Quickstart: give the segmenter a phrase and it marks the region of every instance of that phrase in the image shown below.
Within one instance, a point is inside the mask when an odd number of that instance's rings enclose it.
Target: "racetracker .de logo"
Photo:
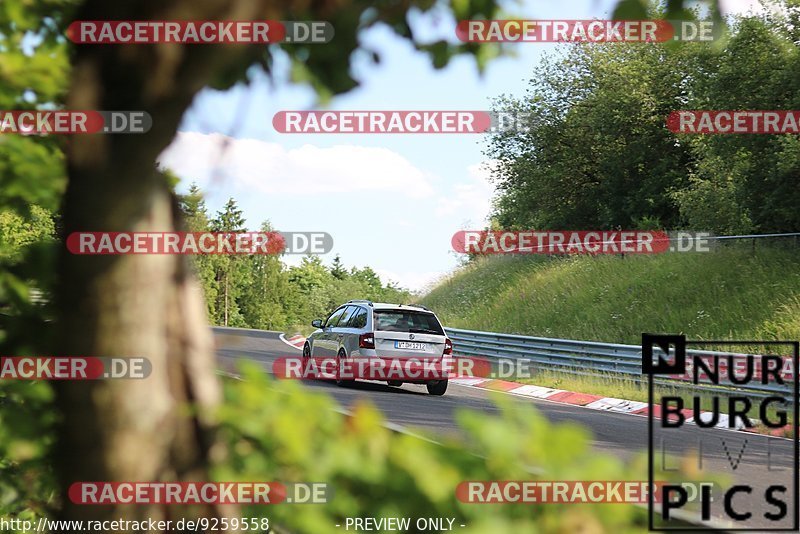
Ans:
[[[325,254],[333,248],[333,238],[327,232],[72,232],[67,239],[67,248],[72,254],[81,255],[165,254],[200,255],[226,254],[232,255],[299,254]]]
[[[152,119],[149,114],[143,111],[125,111],[61,110],[54,111],[40,110],[0,110],[0,134],[41,135],[51,135],[113,133],[125,133],[136,134],[148,132],[152,125]]]
[[[0,379],[31,380],[77,380],[118,379],[140,379],[149,377],[153,366],[147,358],[107,358],[75,356],[71,357],[49,356],[12,356],[10,357],[0,357]]]
[[[339,133],[384,134],[434,133],[443,134],[473,134],[491,131],[492,121],[490,113],[482,111],[462,111],[422,110],[416,111],[361,110],[357,111],[281,111],[275,114],[272,123],[278,133]]]
[[[282,379],[321,380],[365,380],[384,381],[388,380],[415,381],[441,380],[460,377],[487,377],[493,374],[493,367],[488,361],[476,358],[465,358],[410,356],[408,357],[354,357],[343,359],[332,357],[285,357],[277,358],[273,363],[272,373],[274,377]]]
[[[461,503],[476,504],[498,504],[503,503],[532,504],[633,503],[648,503],[649,489],[653,488],[654,498],[659,503],[661,499],[661,482],[653,485],[643,481],[621,481],[603,480],[583,481],[579,480],[561,481],[493,480],[489,481],[463,481],[456,487],[456,497]]]
[[[332,497],[332,489],[328,484],[320,482],[298,482],[284,483],[271,481],[266,482],[75,482],[68,489],[68,497],[72,503],[82,505],[131,504],[247,504],[264,505],[284,503],[291,504],[321,504],[329,502]]]
[[[513,20],[463,20],[458,23],[456,30],[457,38],[463,42],[531,42],[552,43],[557,42],[590,43],[692,41],[713,41],[718,33],[714,21],[692,20],[681,21],[659,20]]]
[[[154,21],[117,20],[119,21],[74,21],[68,28],[66,34],[69,40],[77,44],[144,44],[167,43],[196,44],[266,44],[284,42],[289,43],[320,44],[330,42],[334,35],[333,25],[325,21],[278,21],[266,20],[244,21]]]
[[[667,126],[673,133],[690,134],[800,134],[800,111],[790,110],[684,110],[671,112],[667,119]]]
[[[359,110],[355,111],[280,111],[273,116],[273,126],[277,132],[288,134],[298,133],[311,134],[494,134],[512,132],[528,132],[536,128],[538,119],[534,114],[514,111],[464,111],[442,110]]]
[[[454,251],[465,254],[602,254],[651,254],[667,252],[684,252],[688,251],[707,252],[711,249],[711,233],[704,232],[620,231],[537,231],[533,230],[513,231],[462,230],[453,235],[451,242]]]

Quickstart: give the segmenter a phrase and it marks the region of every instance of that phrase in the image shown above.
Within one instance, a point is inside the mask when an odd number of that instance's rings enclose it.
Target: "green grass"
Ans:
[[[453,327],[551,337],[639,344],[642,332],[681,332],[691,339],[737,339],[792,340],[800,338],[800,249],[759,248],[756,252],[743,248],[726,248],[710,253],[676,253],[646,256],[618,256],[549,258],[517,256],[481,258],[459,270],[421,299],[421,303],[433,309],[446,325]]]
[[[731,247],[711,252],[619,257],[615,256],[554,258],[517,256],[480,258],[456,272],[421,299],[421,303],[433,309],[447,326],[461,328],[538,336],[634,344],[640,344],[642,332],[682,333],[692,340],[721,339],[796,340],[800,338],[800,249]],[[647,391],[640,384],[614,375],[578,376],[541,372],[525,382],[567,390],[633,400],[647,401]],[[689,389],[661,388],[659,393],[678,395],[689,399]],[[703,410],[710,407],[709,396],[701,394]]]

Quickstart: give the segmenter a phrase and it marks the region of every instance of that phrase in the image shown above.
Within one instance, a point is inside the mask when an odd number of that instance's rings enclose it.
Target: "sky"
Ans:
[[[350,68],[360,87],[333,99],[324,109],[311,89],[288,82],[288,61],[278,60],[273,81],[254,68],[250,86],[239,85],[227,91],[203,90],[186,113],[175,139],[158,160],[182,178],[177,191],[185,193],[193,181],[203,189],[209,213],[214,215],[231,196],[237,200],[250,230],[257,230],[266,219],[279,231],[325,231],[333,236],[333,250],[321,258],[329,265],[337,253],[346,266],[371,267],[386,281],[422,293],[458,266],[458,257],[449,244],[457,230],[484,228],[495,191],[488,177],[491,160],[484,152],[487,138],[480,134],[280,134],[273,129],[272,116],[283,110],[490,110],[491,100],[504,94],[521,98],[544,56],[570,44],[518,43],[510,56],[496,59],[480,74],[472,58],[456,57],[445,69],[434,70],[426,56],[382,26],[361,33],[361,42],[381,52],[382,62],[376,66],[362,57],[355,57]],[[527,1],[507,7],[517,18],[560,19],[608,18],[617,0],[574,0],[543,3]],[[411,22],[425,37],[455,39],[455,20],[442,10],[424,15],[413,14]],[[722,8],[727,13],[746,12],[758,5],[756,0],[722,0]],[[297,265],[301,257],[284,255],[286,265]]]

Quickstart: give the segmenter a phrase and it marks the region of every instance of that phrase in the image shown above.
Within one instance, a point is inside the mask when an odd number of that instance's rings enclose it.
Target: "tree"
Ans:
[[[502,226],[553,229],[683,227],[720,233],[794,231],[800,229],[800,216],[794,207],[800,200],[800,188],[795,187],[800,173],[800,143],[795,135],[676,135],[664,127],[665,118],[674,110],[796,109],[800,102],[796,89],[800,50],[796,45],[800,7],[790,2],[774,13],[737,18],[731,37],[722,44],[693,43],[680,46],[657,43],[571,47],[563,56],[549,59],[533,79],[526,99],[498,98],[497,110],[528,113],[532,118],[529,132],[496,133],[486,154],[498,161],[493,176],[499,190],[495,216]]]
[[[179,197],[179,207],[183,215],[183,218],[186,223],[187,228],[191,231],[205,231],[209,229],[209,223],[206,205],[202,192],[197,184],[193,182],[190,186],[188,193]]]
[[[152,164],[173,138],[183,115],[202,87],[228,88],[246,78],[251,65],[259,65],[272,75],[277,54],[289,58],[295,80],[311,85],[323,98],[352,89],[359,83],[351,76],[350,61],[361,46],[358,31],[382,23],[429,55],[438,69],[459,53],[473,53],[481,67],[493,56],[497,45],[453,44],[445,40],[432,43],[419,40],[408,23],[409,12],[425,12],[441,5],[427,0],[378,4],[365,0],[336,4],[297,2],[276,3],[263,0],[191,0],[119,2],[84,0],[74,15],[77,20],[329,20],[336,29],[335,46],[284,44],[272,46],[133,46],[97,45],[77,47],[71,51],[72,73],[66,98],[61,93],[68,51],[62,35],[69,20],[60,10],[72,2],[3,0],[0,36],[13,35],[13,63],[3,63],[5,85],[9,65],[22,73],[11,90],[13,105],[23,102],[22,94],[35,86],[36,105],[65,104],[68,109],[142,110],[154,117],[152,129],[145,135],[110,135],[74,136],[66,148],[68,184],[63,200],[63,235],[76,231],[171,231],[182,227],[176,199],[167,180]],[[154,371],[148,381],[58,382],[56,403],[61,417],[57,463],[63,505],[61,519],[164,519],[167,513],[161,505],[92,507],[72,505],[66,490],[75,480],[206,480],[215,424],[208,415],[220,400],[211,335],[207,327],[201,291],[186,258],[166,255],[91,256],[71,255],[61,246],[55,300],[57,337],[53,353],[71,355],[148,357]],[[26,165],[13,151],[50,162],[53,149],[31,143],[22,152],[16,140],[0,146],[17,171]],[[495,17],[495,1],[482,2],[458,2],[450,9],[457,20]],[[31,173],[18,173],[32,183],[39,179],[50,196],[60,175],[47,164]],[[189,509],[172,509],[169,513],[188,518],[219,516],[226,512],[210,505]],[[32,34],[42,39],[32,58],[23,53],[21,43]],[[378,52],[365,49],[369,57],[380,59]],[[51,87],[34,78],[57,81]]]
[[[49,298],[54,284],[60,219],[58,209],[66,182],[64,152],[65,140],[56,136],[21,136],[5,134],[0,141],[0,355],[53,353],[54,311]],[[75,3],[71,0],[3,0],[0,17],[0,110],[33,110],[62,102],[68,83],[69,59],[63,36],[63,23]],[[52,506],[54,474],[51,468],[57,412],[50,384],[3,380],[0,386],[0,515],[5,518],[34,513],[44,515]]]
[[[211,230],[215,232],[242,232],[246,230],[243,212],[239,209],[235,199],[229,198],[222,210],[218,212],[216,217],[211,222]]]
[[[323,265],[320,256],[308,256],[303,257],[300,265],[289,269],[288,274],[288,280],[295,290],[292,296],[292,301],[294,310],[292,314],[293,319],[298,322],[306,322],[308,318],[319,318],[327,316],[333,307],[339,304],[334,304],[330,292],[334,280],[327,268]]]
[[[235,303],[239,287],[235,282],[242,277],[233,275],[233,273],[239,274],[243,272],[242,265],[239,257],[222,254],[215,258],[216,276],[217,283],[221,290],[220,301],[217,306],[222,314],[220,318],[222,326],[228,326],[231,321],[231,316],[239,317],[239,311]],[[222,209],[210,223],[211,230],[215,232],[245,232],[245,222],[242,211],[238,207],[234,199],[230,198]],[[233,326],[244,326],[237,321],[232,321]],[[234,283],[230,282],[233,277]]]
[[[800,199],[800,189],[796,185],[800,176],[800,140],[794,135],[714,135],[710,136],[680,136],[680,141],[692,147],[694,158],[693,179],[687,188],[677,194],[682,214],[688,222],[699,229],[720,232],[783,232],[800,230],[800,216],[796,207]],[[796,23],[800,15],[800,5],[787,4],[776,12],[757,17],[742,17],[737,24],[737,29],[722,52],[705,68],[696,74],[690,93],[692,109],[759,109],[763,110],[798,109],[800,98],[797,88],[797,74],[800,63]]]
[[[340,280],[344,280],[348,275],[347,271],[343,265],[339,254],[336,254],[332,263],[330,271],[334,278]]]
[[[350,276],[355,280],[362,283],[370,294],[378,293],[382,290],[383,286],[379,277],[373,269],[367,266],[360,269],[353,267],[351,270]]]
[[[680,100],[686,86],[681,73],[687,70],[688,62],[682,50],[672,50],[658,44],[629,44],[623,47],[610,44],[569,48],[565,56],[547,60],[533,79],[527,97],[523,99],[501,98],[495,104],[499,111],[530,114],[529,132],[510,132],[494,136],[486,155],[499,161],[492,172],[499,191],[496,217],[504,227],[524,227],[550,229],[631,228],[644,218],[656,219],[669,228],[679,223],[679,212],[668,192],[684,186],[689,158],[688,147],[675,143],[674,135],[664,127],[664,116],[681,107]]]
[[[220,262],[215,256],[199,255],[191,258],[191,262],[199,279],[205,298],[208,319],[217,325],[217,314],[219,294],[219,284],[217,280],[217,267]],[[179,208],[182,214],[187,230],[193,232],[203,232],[210,231],[210,222],[203,194],[199,187],[196,183],[192,183],[187,194],[179,196]]]
[[[270,330],[275,330],[287,326],[287,308],[290,290],[287,278],[283,274],[283,266],[278,254],[256,254],[245,258],[245,266],[244,279],[240,281],[243,285],[237,305],[240,309],[246,325],[251,328]],[[261,226],[260,231],[266,233],[273,232],[273,228],[267,220]]]
[[[52,213],[41,207],[33,205],[28,208],[29,212],[28,216],[23,216],[12,211],[0,212],[0,261],[12,261],[19,260],[27,246],[44,241],[53,241],[55,237],[55,221]]]

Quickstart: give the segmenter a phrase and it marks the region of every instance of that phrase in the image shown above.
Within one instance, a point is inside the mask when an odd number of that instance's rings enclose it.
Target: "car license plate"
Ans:
[[[400,349],[415,350],[426,351],[428,345],[424,343],[415,342],[395,341],[395,348]]]

